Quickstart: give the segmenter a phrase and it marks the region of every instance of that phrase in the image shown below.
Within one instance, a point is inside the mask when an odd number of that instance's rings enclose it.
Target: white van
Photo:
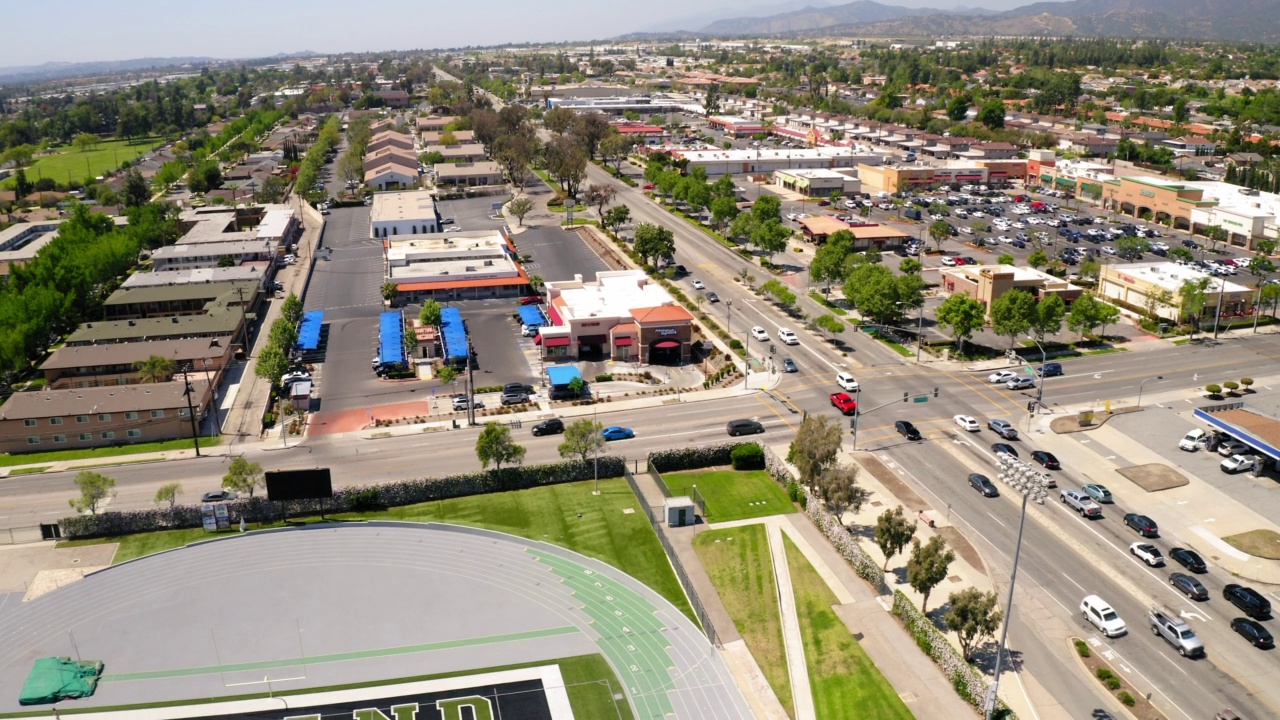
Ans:
[[[1205,430],[1199,429],[1194,429],[1183,436],[1178,445],[1181,450],[1192,452],[1196,451],[1207,443],[1208,436]]]

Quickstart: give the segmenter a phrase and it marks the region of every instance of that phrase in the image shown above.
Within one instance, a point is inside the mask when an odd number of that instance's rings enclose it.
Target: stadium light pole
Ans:
[[[1029,488],[1023,491],[1021,514],[1010,581],[1009,591],[995,666],[993,683],[986,696],[984,718],[988,720],[993,720],[1003,662],[1007,652],[1007,636],[1010,620],[1026,515],[1027,502],[1034,493],[1039,501],[1043,498],[1044,490],[1038,488],[1034,490]]]

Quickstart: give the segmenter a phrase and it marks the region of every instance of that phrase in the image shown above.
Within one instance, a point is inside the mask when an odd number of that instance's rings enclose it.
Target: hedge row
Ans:
[[[419,478],[377,485],[355,486],[338,489],[330,499],[293,501],[286,504],[255,497],[228,503],[232,521],[238,523],[240,519],[255,522],[291,516],[367,511],[411,505],[430,501],[523,489],[592,479],[595,475],[594,462],[571,461],[556,463],[506,468],[501,470],[431,478]],[[63,534],[71,539],[113,536],[162,530],[200,527],[202,523],[200,505],[180,505],[172,509],[154,509],[75,516],[60,521]],[[599,478],[614,478],[623,476],[625,459],[614,456],[601,456],[599,460]]]
[[[723,444],[689,448],[680,448],[653,452],[648,457],[648,464],[660,473],[697,469],[715,466],[732,465],[732,450],[741,443],[725,443]]]

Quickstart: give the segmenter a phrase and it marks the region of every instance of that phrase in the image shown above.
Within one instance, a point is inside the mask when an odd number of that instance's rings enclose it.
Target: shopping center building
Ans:
[[[640,270],[599,271],[594,282],[586,282],[580,274],[571,280],[545,282],[549,302],[547,309],[552,324],[542,328],[537,339],[543,360],[583,359],[588,360],[609,359],[625,362],[673,364],[689,360],[693,338],[693,316]]]
[[[1176,322],[1184,322],[1181,298],[1182,283],[1207,281],[1202,318],[1212,318],[1221,306],[1222,317],[1252,316],[1257,291],[1246,286],[1207,274],[1189,266],[1170,262],[1102,265],[1099,277],[1099,293],[1104,299],[1139,313],[1155,312],[1159,317]]]

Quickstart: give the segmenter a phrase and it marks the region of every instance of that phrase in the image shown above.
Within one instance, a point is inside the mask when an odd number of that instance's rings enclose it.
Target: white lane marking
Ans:
[[[998,524],[1002,527],[1008,527],[991,513],[989,512],[988,512],[987,514]]]
[[[1085,588],[1075,581],[1068,575],[1064,572],[1061,572],[1062,576],[1082,591],[1085,591]]]

